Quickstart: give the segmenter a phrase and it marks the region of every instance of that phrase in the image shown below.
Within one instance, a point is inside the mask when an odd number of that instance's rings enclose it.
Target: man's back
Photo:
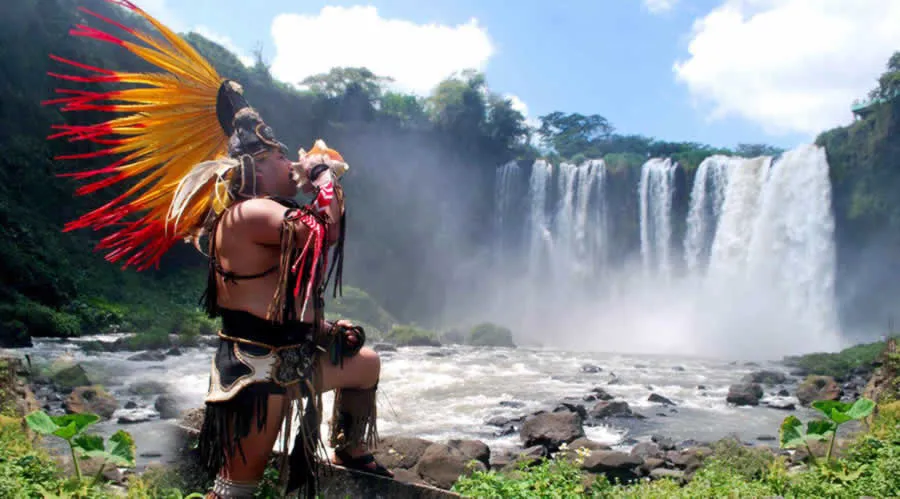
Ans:
[[[225,308],[245,311],[265,319],[279,280],[278,267],[281,255],[280,235],[285,212],[288,208],[273,200],[260,198],[243,201],[230,208],[219,220],[215,240],[216,261],[221,271],[216,274],[218,305]],[[310,323],[313,319],[313,310],[308,309],[302,321]],[[235,274],[233,280],[221,272]],[[300,240],[306,240],[305,234],[298,234]],[[300,304],[296,306],[299,314]]]

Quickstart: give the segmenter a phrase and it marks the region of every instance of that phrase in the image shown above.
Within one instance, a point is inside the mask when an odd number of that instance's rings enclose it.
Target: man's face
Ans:
[[[297,195],[298,190],[296,178],[296,173],[292,167],[291,161],[284,155],[282,151],[277,149],[268,153],[261,159],[257,160],[257,165],[259,172],[263,177],[267,190],[273,191],[272,193],[279,196],[292,198]]]

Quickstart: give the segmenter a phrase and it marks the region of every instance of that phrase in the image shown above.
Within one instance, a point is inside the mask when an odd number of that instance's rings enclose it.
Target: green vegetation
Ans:
[[[580,448],[573,454],[561,454],[533,465],[523,461],[514,472],[475,471],[470,476],[459,478],[453,490],[467,497],[508,498],[592,497],[596,498],[695,497],[764,497],[768,496],[857,498],[862,496],[891,497],[900,494],[900,415],[895,410],[880,410],[871,430],[856,436],[844,456],[823,463],[792,467],[784,457],[777,457],[771,451],[744,446],[739,442],[726,439],[715,444],[711,455],[684,485],[671,477],[650,481],[643,480],[630,484],[611,483],[604,475],[594,476],[583,471],[582,464],[592,451]],[[839,413],[831,412],[831,418]]]
[[[417,327],[412,325],[394,325],[386,335],[384,339],[399,346],[439,346],[441,345],[437,338],[437,334],[435,332]]]
[[[866,398],[860,398],[852,404],[829,400],[816,401],[811,405],[824,414],[827,419],[813,420],[809,421],[805,431],[803,431],[801,422],[797,417],[792,415],[785,418],[780,428],[780,444],[782,448],[799,448],[802,444],[806,449],[811,459],[815,460],[814,453],[810,450],[808,442],[812,440],[821,441],[829,440],[828,450],[825,458],[827,464],[831,459],[838,428],[841,424],[854,420],[861,420],[871,415],[875,407],[875,402]]]
[[[786,365],[800,369],[807,374],[816,375],[831,376],[839,380],[848,378],[856,369],[869,370],[883,350],[886,342],[874,342],[850,347],[836,353],[813,353],[800,356],[785,357],[784,361]]]
[[[515,347],[511,330],[502,326],[490,323],[482,323],[473,327],[469,334],[467,344],[475,346],[486,346]]]

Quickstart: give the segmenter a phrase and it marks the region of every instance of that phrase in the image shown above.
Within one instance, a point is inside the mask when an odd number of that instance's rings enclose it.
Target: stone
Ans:
[[[394,345],[389,343],[375,343],[372,347],[374,351],[379,352],[396,352],[398,348]]]
[[[771,401],[766,405],[770,408],[780,410],[792,411],[796,409],[795,403],[789,401],[785,401]]]
[[[665,459],[650,457],[644,459],[644,463],[640,467],[642,471],[645,475],[649,475],[651,471],[658,468],[662,468],[665,464]]]
[[[483,462],[477,461],[470,465],[473,460],[460,451],[444,444],[434,443],[427,448],[418,463],[417,468],[418,473],[426,482],[443,489],[450,489],[460,476],[467,476],[476,470],[483,471],[487,469]]]
[[[489,447],[483,442],[479,440],[463,440],[453,439],[448,441],[447,445],[452,448],[457,449],[470,459],[476,460],[482,462],[486,467],[490,467],[490,460],[491,452]]]
[[[633,447],[631,451],[631,455],[639,457],[645,460],[648,458],[658,458],[664,456],[657,444],[653,442],[641,442]]]
[[[65,390],[69,390],[76,387],[85,386],[89,386],[93,384],[84,369],[80,364],[75,364],[75,365],[65,368],[52,375],[52,382],[61,389]]]
[[[75,413],[92,413],[97,415],[104,419],[110,418],[119,406],[118,401],[101,386],[96,385],[86,387],[82,386],[74,389],[65,400],[64,405],[66,412],[70,414]]]
[[[414,468],[423,455],[426,449],[434,443],[421,438],[414,437],[392,436],[386,436],[380,440],[376,448],[373,453],[377,461],[384,466],[390,469],[410,469]]]
[[[672,450],[676,448],[676,442],[671,438],[655,434],[651,436],[651,442],[652,442],[658,445],[659,449],[666,451]]]
[[[589,414],[592,418],[601,419],[609,417],[626,417],[634,415],[626,401],[600,401],[591,410]]]
[[[639,457],[619,451],[601,451],[594,451],[588,456],[584,460],[581,466],[583,470],[595,473],[602,473],[612,480],[617,479],[624,483],[630,482],[638,478],[639,467],[644,464],[644,460]]]
[[[585,364],[581,366],[581,372],[584,373],[597,373],[602,372],[602,368],[598,366],[590,364]]]
[[[173,419],[177,418],[180,412],[178,409],[178,403],[174,396],[163,394],[158,397],[155,402],[154,407],[160,414],[160,419]]]
[[[659,403],[665,405],[677,405],[669,399],[663,396],[659,395],[655,393],[651,393],[648,398],[648,402]]]
[[[573,412],[556,412],[554,413],[546,413],[535,416],[526,420],[520,431],[520,438],[523,442],[525,447],[540,445],[547,447],[551,452],[555,452],[561,444],[570,442],[585,435],[581,416]]]
[[[592,393],[595,394],[598,400],[605,401],[611,400],[615,398],[604,389],[600,387],[596,387],[592,389]]]
[[[726,397],[726,402],[739,406],[755,406],[759,405],[759,401],[763,395],[763,389],[758,383],[738,383],[730,386],[729,391]]]
[[[143,352],[131,356],[126,359],[132,361],[161,361],[165,360],[166,356],[165,352],[158,350],[151,350]]]
[[[837,383],[833,377],[827,376],[820,376],[810,375],[797,387],[796,394],[797,398],[803,406],[809,406],[813,401],[820,400],[839,400],[842,394],[841,386]]]

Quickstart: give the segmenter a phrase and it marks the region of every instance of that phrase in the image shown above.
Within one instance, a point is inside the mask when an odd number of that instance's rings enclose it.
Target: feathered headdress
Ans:
[[[83,8],[79,10],[121,30],[141,43],[124,40],[95,28],[80,24],[70,31],[70,35],[91,38],[120,46],[163,71],[152,73],[119,72],[87,65],[52,55],[53,60],[92,73],[86,76],[49,73],[53,77],[79,83],[128,83],[131,88],[101,92],[67,89],[55,90],[63,96],[43,103],[62,105],[62,111],[99,111],[116,113],[120,116],[92,125],[54,125],[55,133],[48,138],[67,138],[69,142],[89,141],[104,147],[92,152],[59,156],[55,159],[80,159],[113,156],[118,158],[106,167],[63,175],[79,179],[101,178],[76,189],[76,195],[88,194],[126,180],[137,181],[115,199],[67,224],[63,230],[117,228],[99,242],[96,249],[109,250],[105,259],[142,270],[158,264],[163,254],[178,240],[194,240],[201,235],[208,215],[223,210],[233,199],[235,178],[241,183],[254,182],[246,158],[273,148],[284,148],[272,131],[244,100],[240,85],[222,77],[193,47],[157,20],[128,0],[106,0],[130,10],[146,20],[163,36],[159,39]]]

